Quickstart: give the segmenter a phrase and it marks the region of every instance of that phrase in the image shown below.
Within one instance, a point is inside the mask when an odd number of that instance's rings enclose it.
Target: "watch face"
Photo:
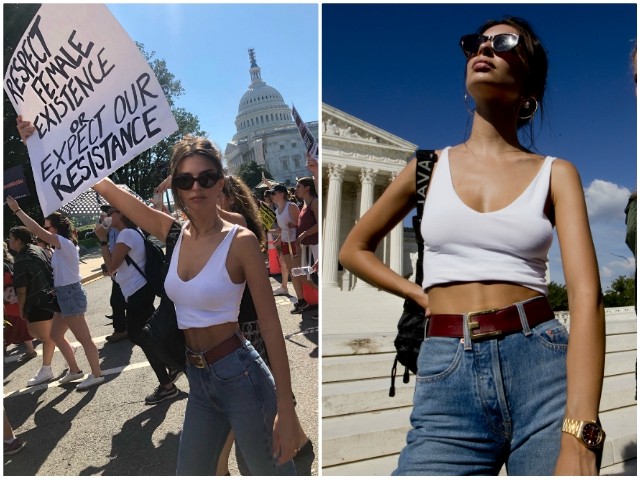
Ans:
[[[603,434],[602,431],[598,425],[593,423],[588,423],[584,425],[582,433],[582,438],[585,444],[590,447],[597,447],[601,443]]]

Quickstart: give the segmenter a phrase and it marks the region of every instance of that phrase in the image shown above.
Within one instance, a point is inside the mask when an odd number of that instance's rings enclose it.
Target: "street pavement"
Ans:
[[[157,387],[157,380],[141,350],[127,340],[116,343],[107,343],[104,337],[112,332],[111,321],[104,316],[111,313],[109,302],[111,280],[101,274],[99,252],[93,251],[82,256],[81,271],[89,300],[86,317],[93,339],[99,349],[100,363],[107,380],[103,384],[83,392],[76,391],[74,383],[60,386],[56,381],[64,375],[65,360],[57,349],[53,361],[54,380],[47,384],[26,388],[26,382],[41,366],[41,346],[35,342],[39,357],[22,364],[16,361],[24,346],[10,346],[4,360],[4,407],[16,434],[26,442],[26,447],[17,455],[4,457],[4,475],[62,475],[66,476],[89,475],[174,475],[180,433],[187,400],[188,383],[184,375],[175,383],[183,392],[178,396],[154,406],[146,406],[143,399]],[[295,297],[277,296],[276,301],[290,362],[293,388],[297,401],[297,412],[304,430],[312,441],[315,453],[310,469],[312,475],[318,475],[318,322],[310,318],[318,312],[305,312],[303,316],[289,314]],[[77,361],[86,374],[90,371],[83,350],[69,331],[66,336],[75,348]],[[233,451],[228,467],[232,475],[239,475]],[[275,278],[271,278],[273,289],[280,285]]]

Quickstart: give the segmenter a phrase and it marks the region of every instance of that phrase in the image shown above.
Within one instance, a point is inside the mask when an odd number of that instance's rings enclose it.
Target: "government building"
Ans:
[[[295,185],[297,178],[311,175],[306,166],[306,149],[292,115],[291,107],[287,104],[278,90],[268,85],[261,77],[261,69],[257,63],[254,49],[249,49],[250,68],[249,70],[251,82],[245,94],[241,97],[235,122],[237,132],[226,146],[225,155],[227,167],[233,175],[242,164],[255,162],[266,167],[276,181],[285,185]],[[318,121],[305,122],[316,139],[318,139]]]

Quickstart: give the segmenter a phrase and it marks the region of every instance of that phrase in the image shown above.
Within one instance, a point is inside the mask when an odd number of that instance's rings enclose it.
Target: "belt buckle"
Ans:
[[[206,368],[207,364],[206,360],[203,354],[201,353],[191,353],[187,354],[189,355],[191,362],[194,367],[202,369]]]
[[[481,315],[495,313],[501,309],[490,309],[488,310],[476,311],[467,313],[467,324],[469,328],[470,336],[472,341],[482,340],[484,339],[498,336],[502,334],[502,330],[497,330],[489,332],[479,333],[474,333],[473,330],[480,328],[479,322],[471,320],[473,317]]]

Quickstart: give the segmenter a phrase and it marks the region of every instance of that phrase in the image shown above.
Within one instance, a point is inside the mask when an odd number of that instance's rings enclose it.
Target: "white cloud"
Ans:
[[[631,192],[626,188],[607,181],[595,179],[585,190],[585,197],[589,216],[591,224],[602,222],[624,221],[624,210]]]

